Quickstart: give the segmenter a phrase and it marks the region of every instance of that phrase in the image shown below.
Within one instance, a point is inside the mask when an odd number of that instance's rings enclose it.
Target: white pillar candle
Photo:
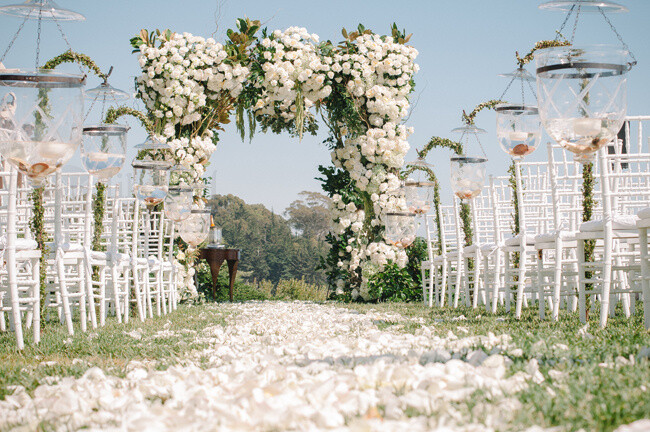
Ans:
[[[588,137],[592,137],[597,135],[601,133],[602,126],[602,122],[600,119],[588,118],[578,118],[574,119],[573,126],[575,134]]]
[[[516,132],[514,131],[509,133],[509,140],[512,141],[524,141],[528,139],[529,134],[526,132]]]

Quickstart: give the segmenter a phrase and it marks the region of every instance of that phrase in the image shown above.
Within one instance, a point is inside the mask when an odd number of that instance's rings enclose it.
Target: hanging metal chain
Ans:
[[[478,136],[478,134],[474,134],[477,141],[482,152],[486,159],[487,159],[487,155]]]
[[[601,14],[611,29],[615,34],[625,50],[629,53],[633,61],[632,65],[636,65],[637,64],[637,60],[627,44],[624,41],[622,37],[614,26],[601,7],[598,7],[598,9]]]
[[[515,80],[517,76],[513,76],[512,78],[501,95],[498,99],[499,100],[503,100],[504,97]]]
[[[42,26],[42,1],[39,10],[38,18],[37,37],[37,41],[35,65],[35,69],[37,70],[39,69],[40,55],[41,32]]]
[[[565,18],[559,30],[558,30],[554,40],[557,41],[562,34],[562,32],[567,24],[576,6],[577,5],[573,4],[570,9]]]
[[[54,15],[53,14],[53,19],[56,24],[59,31],[68,48],[72,53],[73,50],[71,44],[68,39],[59,21],[59,19],[58,21]],[[82,65],[78,65],[80,71],[83,75],[84,72],[81,66]]]
[[[570,40],[571,44],[573,44],[575,39],[575,36],[579,20],[581,9],[581,4],[579,4],[577,8],[574,24],[571,38]]]
[[[19,35],[25,24],[29,18],[31,12],[25,16],[25,18],[14,35],[12,39],[0,59],[0,63],[4,62],[5,59],[7,55],[11,49],[16,40]]]
[[[531,92],[535,98],[536,102],[538,102],[537,94],[532,85],[530,82],[531,81],[526,80],[527,83],[531,91]]]
[[[524,78],[522,77],[520,78],[521,84],[521,93],[522,103],[522,107],[525,106],[525,102],[524,85]]]

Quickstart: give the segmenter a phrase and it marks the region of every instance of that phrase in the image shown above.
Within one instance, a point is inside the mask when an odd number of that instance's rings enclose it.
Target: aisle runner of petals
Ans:
[[[371,312],[364,314],[331,305],[304,303],[264,303],[213,305],[214,312],[224,313],[229,325],[208,327],[197,336],[196,343],[207,343],[208,348],[194,351],[164,372],[138,362],[130,362],[126,378],[107,376],[98,368],[91,368],[79,379],[67,377],[52,385],[40,385],[31,397],[20,387],[0,404],[0,430],[10,425],[25,424],[25,430],[32,430],[41,420],[62,430],[75,430],[80,428],[142,431],[193,430],[298,430],[408,431],[440,430],[491,431],[508,421],[519,405],[515,395],[533,381],[544,380],[533,360],[524,371],[506,375],[509,358],[496,353],[514,350],[506,334],[459,338],[451,333],[439,337],[433,327],[421,326],[413,334],[405,333],[403,327],[413,323],[400,315]],[[466,403],[477,389],[493,398],[490,405],[477,404],[472,410],[484,424],[471,424]],[[161,344],[175,333],[165,330],[151,337]],[[132,331],[132,336],[145,341],[148,337]]]

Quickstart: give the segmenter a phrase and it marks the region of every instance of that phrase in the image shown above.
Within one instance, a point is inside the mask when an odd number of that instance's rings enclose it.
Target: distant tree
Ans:
[[[325,275],[323,270],[317,270],[320,259],[326,252],[326,246],[324,242],[293,235],[289,221],[260,204],[248,205],[241,198],[231,195],[214,195],[207,204],[213,209],[215,224],[222,228],[224,242],[227,246],[241,249],[241,258],[238,269],[249,274],[251,279],[266,280],[276,283],[281,279],[303,279],[308,283],[325,284]]]
[[[329,231],[330,221],[329,209],[330,199],[326,196],[317,192],[304,191],[299,193],[300,198],[291,203],[289,207],[285,210],[284,215],[288,218],[290,226],[301,234],[305,238],[323,241]]]

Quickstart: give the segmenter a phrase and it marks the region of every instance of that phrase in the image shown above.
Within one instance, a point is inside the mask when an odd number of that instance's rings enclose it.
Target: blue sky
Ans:
[[[133,79],[139,72],[136,55],[131,54],[129,39],[141,29],[169,28],[223,40],[226,29],[233,27],[235,18],[245,16],[260,20],[271,29],[302,26],[324,39],[340,40],[342,27],[350,29],[361,23],[379,33],[387,33],[392,22],[414,34],[410,42],[420,51],[413,112],[407,123],[415,128],[408,159],[415,159],[414,149],[422,146],[434,135],[455,138],[449,130],[460,125],[460,114],[481,102],[499,97],[508,81],[496,75],[515,69],[514,52],[527,52],[537,40],[553,38],[564,17],[561,13],[539,11],[539,0],[444,0],[360,1],[347,0],[309,1],[274,0],[217,1],[199,0],[112,0],[108,1],[58,0],[60,6],[86,15],[86,21],[62,24],[74,50],[90,55],[106,71],[111,64],[115,69],[110,82],[117,87],[133,93]],[[300,141],[285,135],[257,134],[251,143],[242,142],[234,130],[234,125],[228,125],[212,158],[208,173],[215,173],[215,189],[217,193],[238,195],[249,203],[261,203],[281,214],[301,190],[320,190],[317,168],[319,164],[329,164],[329,152],[321,143],[325,137],[324,127],[317,137],[306,136]],[[617,0],[631,10],[626,14],[612,14],[610,18],[638,59],[639,64],[629,75],[628,113],[633,115],[650,114],[650,0]],[[489,160],[488,173],[505,175],[509,159],[499,148],[495,136],[495,120],[493,112],[483,112],[477,119],[476,124],[489,132],[481,138]],[[33,67],[37,26],[30,22],[25,27],[5,61],[7,67]],[[601,16],[584,14],[576,33],[576,43],[619,43]],[[40,59],[45,60],[67,49],[55,24],[44,24]],[[449,155],[445,150],[431,152],[429,158],[443,184],[443,191],[448,191]],[[4,49],[20,24],[20,19],[0,15]],[[145,133],[134,121],[130,121],[128,161],[135,153],[131,148],[145,139]],[[529,160],[544,160],[546,152],[538,150]],[[123,182],[131,171],[129,166],[116,178]],[[94,87],[100,83],[90,76],[87,87]],[[76,157],[69,166],[82,168]],[[449,201],[452,193],[445,192],[442,200]],[[126,103],[139,107],[138,101],[131,100]],[[467,153],[480,153],[479,148],[472,148]],[[15,3],[4,0],[0,4]]]

